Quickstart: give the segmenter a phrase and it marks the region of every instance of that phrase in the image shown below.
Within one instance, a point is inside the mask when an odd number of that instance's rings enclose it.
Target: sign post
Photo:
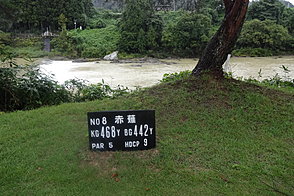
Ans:
[[[155,110],[133,110],[131,111],[115,111],[93,112],[88,112],[88,124],[89,140],[90,150],[95,151],[115,151],[120,150],[124,151],[145,150],[157,147],[156,146],[155,117]]]

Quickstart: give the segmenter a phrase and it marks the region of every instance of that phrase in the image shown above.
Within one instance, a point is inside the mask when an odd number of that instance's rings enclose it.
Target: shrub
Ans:
[[[171,82],[181,80],[183,80],[189,77],[192,73],[190,70],[185,70],[187,71],[183,71],[178,73],[177,72],[173,73],[166,73],[163,75],[163,79],[160,81],[164,83],[168,82]]]
[[[163,43],[166,48],[174,54],[181,56],[185,56],[194,57],[200,55],[210,38],[210,34],[211,26],[211,18],[205,15],[192,13],[184,13],[175,23],[170,26],[164,31],[163,38]]]
[[[102,83],[88,85],[85,80],[74,79],[66,81],[62,86],[52,79],[52,76],[43,74],[38,69],[30,67],[15,67],[11,68],[0,68],[0,111],[4,111],[25,110],[37,108],[46,105],[54,105],[66,102],[77,102],[116,97],[124,95],[130,91],[126,88],[119,86],[113,89],[102,81]]]
[[[269,49],[274,51],[283,50],[289,50],[293,47],[292,46],[288,44],[291,43],[291,37],[288,33],[287,29],[284,27],[280,25],[276,24],[272,21],[267,20],[263,21],[260,21],[256,19],[255,20],[249,21],[245,23],[240,36],[237,43],[238,48],[264,48]]]
[[[30,68],[0,68],[0,110],[3,111],[19,110],[26,109],[31,109],[39,107],[43,105],[52,105],[70,101],[70,96],[67,90],[62,86],[52,79],[52,77],[41,73],[38,69]]]

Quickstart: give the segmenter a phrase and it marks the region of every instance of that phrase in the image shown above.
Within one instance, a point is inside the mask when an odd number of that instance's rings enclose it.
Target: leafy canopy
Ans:
[[[119,24],[121,37],[119,41],[119,46],[121,51],[132,53],[144,53],[145,51],[152,50],[156,49],[161,43],[162,24],[162,20],[159,16],[155,14],[151,0],[127,0],[125,9],[122,15],[121,23]]]

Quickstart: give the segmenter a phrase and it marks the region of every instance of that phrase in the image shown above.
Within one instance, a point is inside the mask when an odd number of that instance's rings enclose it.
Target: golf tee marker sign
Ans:
[[[95,151],[115,151],[120,150],[124,151],[145,150],[157,147],[156,146],[155,114],[155,110],[134,110],[130,111],[114,111],[92,112],[88,112],[88,124],[89,142],[90,150]]]

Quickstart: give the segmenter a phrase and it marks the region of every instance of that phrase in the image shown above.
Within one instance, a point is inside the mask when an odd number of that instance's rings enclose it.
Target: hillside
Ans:
[[[22,111],[4,114],[0,114],[0,173],[1,177],[0,186],[1,195],[120,195],[221,195],[279,195],[279,192],[288,195],[294,194],[294,131],[293,117],[294,113],[294,102],[293,95],[233,80],[221,80],[205,76],[200,79],[187,79],[182,81],[163,84],[121,98],[90,102],[66,104],[29,111]],[[157,148],[152,150],[135,152],[89,152],[88,145],[86,114],[91,111],[120,110],[156,109],[157,137]]]

